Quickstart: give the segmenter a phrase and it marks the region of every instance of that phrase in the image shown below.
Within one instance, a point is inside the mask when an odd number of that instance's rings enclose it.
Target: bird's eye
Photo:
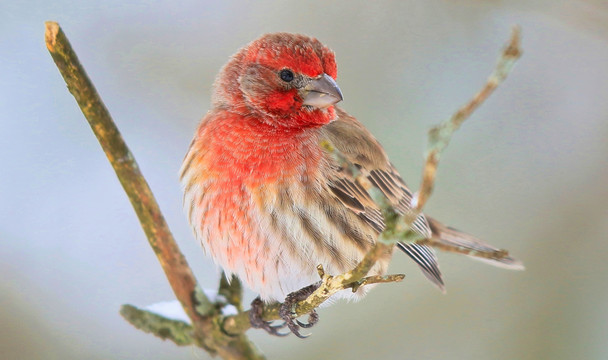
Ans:
[[[294,78],[294,74],[291,70],[287,69],[284,69],[280,71],[279,75],[282,80],[286,82],[291,82]]]

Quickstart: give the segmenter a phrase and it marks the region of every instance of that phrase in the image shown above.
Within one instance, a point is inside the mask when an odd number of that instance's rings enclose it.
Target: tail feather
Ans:
[[[462,253],[474,259],[499,267],[514,270],[524,270],[523,263],[509,256],[508,251],[496,248],[472,236],[447,226],[427,216],[427,219],[432,232],[432,238],[425,240],[425,244],[449,252]]]
[[[413,260],[414,260],[426,277],[443,292],[445,293],[445,287],[441,272],[439,269],[437,258],[433,249],[425,245],[413,243],[406,243],[398,242],[397,247],[409,256]]]

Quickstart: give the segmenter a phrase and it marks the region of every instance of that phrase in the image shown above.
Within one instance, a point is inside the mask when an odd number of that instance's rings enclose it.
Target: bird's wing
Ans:
[[[384,219],[380,210],[364,187],[345,171],[344,168],[336,168],[334,172],[328,176],[328,186],[334,196],[339,199],[341,203],[354,212],[379,234],[384,230],[385,226]]]
[[[384,228],[384,220],[378,206],[372,199],[362,182],[366,181],[382,193],[400,216],[409,212],[412,195],[407,186],[389,160],[381,145],[365,127],[355,119],[340,109],[336,107],[337,119],[321,128],[321,145],[327,150],[328,156],[332,159],[333,171],[328,176],[328,185],[334,196],[355,213],[380,234]],[[398,247],[414,260],[419,266],[426,277],[443,291],[443,281],[438,266],[436,257],[433,249],[426,245],[407,243],[400,243]],[[425,238],[431,238],[431,232],[428,222],[424,215],[420,215],[413,225],[413,229]]]

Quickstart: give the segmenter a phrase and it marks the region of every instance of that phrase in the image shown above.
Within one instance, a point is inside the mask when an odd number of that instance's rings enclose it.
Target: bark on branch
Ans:
[[[195,342],[213,354],[217,353],[227,359],[263,358],[244,335],[230,338],[224,335],[215,320],[215,307],[199,288],[196,280],[185,258],[179,249],[167,225],[156,201],[132,154],[128,148],[108,111],[79,61],[67,38],[57,23],[50,21],[45,23],[46,27],[45,38],[46,46],[65,81],[71,94],[73,95],[104,151],[127,195],[137,215],[151,247],[154,251],[177,298],[192,322]]]

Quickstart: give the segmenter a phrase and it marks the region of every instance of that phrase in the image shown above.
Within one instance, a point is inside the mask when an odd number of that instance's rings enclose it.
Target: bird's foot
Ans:
[[[298,302],[304,300],[310,296],[314,291],[318,289],[322,282],[318,282],[318,283],[310,285],[292,293],[288,294],[285,300],[279,310],[279,316],[286,322],[283,326],[287,325],[287,326],[293,334],[300,338],[306,338],[311,335],[301,335],[299,331],[302,328],[310,328],[318,322],[319,316],[315,310],[313,309],[309,316],[307,323],[303,323],[296,319],[295,318],[294,305]]]
[[[280,337],[289,335],[289,333],[282,333],[278,331],[283,328],[288,324],[284,323],[279,325],[271,325],[272,322],[266,321],[262,319],[264,305],[262,300],[258,297],[253,300],[249,314],[250,323],[253,328],[257,328],[265,330],[268,333],[275,336],[280,336]]]

